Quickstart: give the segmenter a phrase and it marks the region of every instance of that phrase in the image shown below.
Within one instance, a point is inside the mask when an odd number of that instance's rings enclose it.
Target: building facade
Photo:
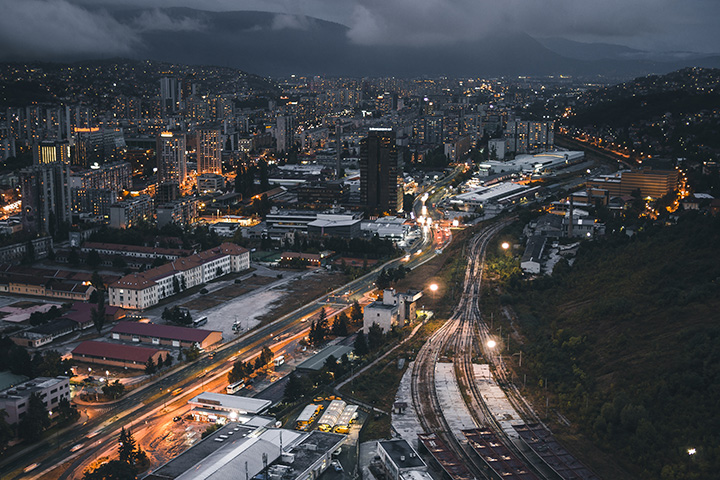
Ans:
[[[201,128],[196,131],[197,139],[197,173],[202,174],[211,173],[220,175],[222,172],[221,153],[222,149],[220,130],[216,128]]]
[[[69,377],[38,377],[34,379],[0,392],[0,409],[4,410],[7,414],[6,420],[10,425],[15,424],[22,420],[27,412],[29,405],[30,396],[33,394],[37,395],[42,400],[46,410],[51,411],[59,406],[60,400],[64,398],[69,401],[71,397],[70,392]]]
[[[387,128],[371,128],[368,135],[361,143],[360,176],[360,195],[362,205],[373,210],[392,213],[402,211],[402,202],[403,192],[399,176],[398,161],[398,152],[396,144],[394,130]]]
[[[171,183],[183,184],[187,178],[186,153],[186,135],[183,133],[166,131],[161,133],[157,138],[156,142],[157,172],[158,184]]]

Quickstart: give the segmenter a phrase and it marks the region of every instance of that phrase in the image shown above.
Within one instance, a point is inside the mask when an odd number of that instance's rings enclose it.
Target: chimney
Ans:
[[[573,236],[573,214],[574,202],[572,194],[570,196],[569,216],[568,221],[569,219],[567,235],[570,238],[574,237]]]

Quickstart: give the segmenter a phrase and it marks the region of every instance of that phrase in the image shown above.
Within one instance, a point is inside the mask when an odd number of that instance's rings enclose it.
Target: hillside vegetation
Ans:
[[[553,406],[569,418],[575,427],[636,477],[651,479],[696,479],[715,478],[720,468],[720,251],[720,219],[691,215],[681,218],[677,225],[650,228],[631,238],[619,235],[583,245],[573,266],[559,265],[554,275],[529,282],[512,282],[504,298],[516,309],[525,338],[523,367],[531,378],[539,379],[538,388],[547,382]],[[694,455],[687,454],[690,448],[697,449]]]

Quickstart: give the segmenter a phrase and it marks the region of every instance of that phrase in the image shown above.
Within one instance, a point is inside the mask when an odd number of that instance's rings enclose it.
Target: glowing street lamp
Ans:
[[[696,449],[694,448],[688,448],[687,453],[691,456],[695,454],[696,454]]]
[[[433,295],[433,300],[435,300],[435,292],[437,292],[438,288],[439,288],[437,284],[435,283],[429,285],[429,289],[430,289]]]
[[[504,250],[508,250],[510,246],[511,245],[507,242],[503,242],[501,245],[501,246],[503,249]]]
[[[496,347],[497,344],[495,340],[490,339],[487,343],[487,346],[492,349]]]

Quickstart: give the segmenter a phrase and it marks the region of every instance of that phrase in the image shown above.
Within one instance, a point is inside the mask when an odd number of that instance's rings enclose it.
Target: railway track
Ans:
[[[485,256],[488,244],[511,220],[507,220],[485,228],[472,238],[468,244],[466,257],[468,261],[460,299],[450,318],[425,344],[418,353],[413,369],[412,396],[422,426],[426,431],[438,434],[455,453],[466,461],[469,469],[479,478],[494,478],[465,443],[458,438],[447,423],[435,389],[435,366],[439,359],[444,356],[452,359],[456,378],[469,412],[477,425],[484,425],[492,429],[508,448],[529,465],[533,465],[536,472],[543,478],[549,477],[533,458],[529,458],[512,440],[488,408],[476,383],[473,362],[474,353],[482,354],[491,361],[497,359],[490,355],[486,346],[490,336],[489,328],[482,319],[479,307]],[[508,397],[511,403],[522,419],[539,420],[533,410],[525,403],[520,394],[508,380],[508,372],[499,356],[494,370],[500,381],[511,387]]]

